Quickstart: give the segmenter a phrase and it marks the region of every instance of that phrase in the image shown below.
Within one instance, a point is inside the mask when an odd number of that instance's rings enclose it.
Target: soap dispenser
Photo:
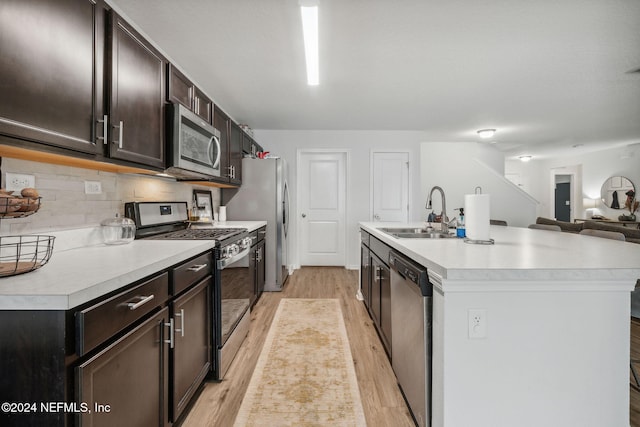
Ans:
[[[462,238],[466,237],[465,223],[464,212],[464,208],[459,208],[456,210],[459,210],[459,215],[457,219],[456,234],[457,238]]]

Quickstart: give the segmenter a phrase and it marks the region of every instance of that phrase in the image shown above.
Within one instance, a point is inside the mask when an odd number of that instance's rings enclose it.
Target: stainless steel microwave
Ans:
[[[167,139],[169,143],[168,167],[165,172],[178,178],[187,179],[207,179],[220,176],[220,159],[221,155],[220,138],[220,132],[191,111],[179,104],[172,104],[167,106]]]

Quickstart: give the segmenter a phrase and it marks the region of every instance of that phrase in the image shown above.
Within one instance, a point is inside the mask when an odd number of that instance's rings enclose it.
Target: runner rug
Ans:
[[[366,424],[339,299],[282,299],[277,310],[235,422],[235,426],[365,426]]]

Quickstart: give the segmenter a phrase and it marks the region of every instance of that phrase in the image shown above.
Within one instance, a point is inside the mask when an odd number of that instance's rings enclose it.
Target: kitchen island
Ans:
[[[432,426],[629,426],[629,342],[630,294],[640,273],[640,245],[574,234],[510,227],[492,226],[491,236],[496,242],[492,245],[467,244],[460,239],[398,239],[378,229],[382,227],[422,227],[424,223],[360,223],[361,228],[387,245],[426,267],[433,287]],[[470,338],[470,310],[484,309],[486,326],[484,338]]]

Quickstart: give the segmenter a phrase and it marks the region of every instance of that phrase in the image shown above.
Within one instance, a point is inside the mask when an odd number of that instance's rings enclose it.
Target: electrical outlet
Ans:
[[[22,174],[12,173],[7,172],[5,178],[6,190],[13,191],[19,191],[25,188],[35,188],[35,176],[33,175]]]
[[[486,338],[487,334],[487,314],[486,309],[468,309],[468,334],[469,338],[475,339],[479,339]]]
[[[102,192],[101,182],[97,181],[85,181],[85,194],[101,194]]]

